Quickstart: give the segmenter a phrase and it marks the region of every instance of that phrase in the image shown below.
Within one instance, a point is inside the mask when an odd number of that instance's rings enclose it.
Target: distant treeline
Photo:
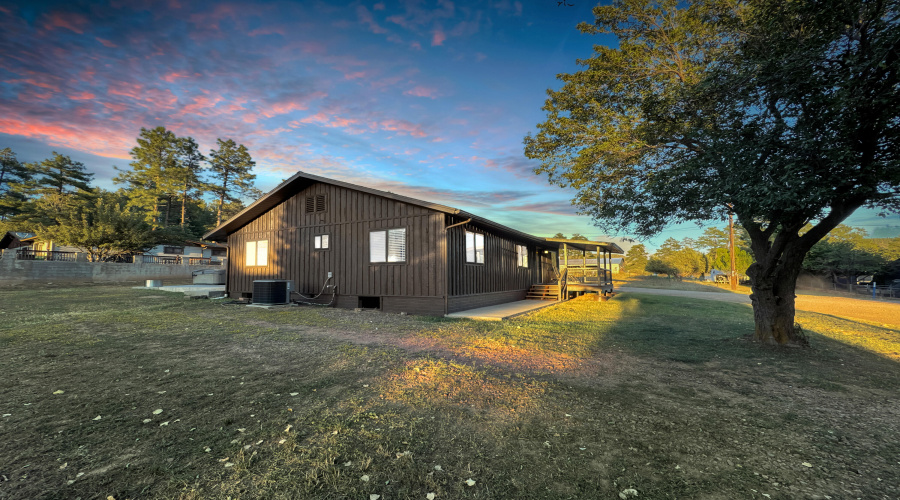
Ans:
[[[246,147],[228,139],[218,139],[217,147],[204,156],[193,137],[179,137],[162,126],[152,129],[142,129],[130,154],[134,160],[114,178],[114,183],[121,186],[117,191],[108,191],[91,185],[94,174],[88,172],[83,164],[54,151],[51,158],[35,163],[21,163],[11,148],[0,149],[0,231],[17,231],[35,233],[42,239],[79,248],[89,254],[92,260],[103,260],[124,254],[139,253],[158,244],[183,242],[187,239],[195,239],[245,207],[244,203],[259,197],[262,193],[254,187],[255,176],[252,172],[255,163]]]

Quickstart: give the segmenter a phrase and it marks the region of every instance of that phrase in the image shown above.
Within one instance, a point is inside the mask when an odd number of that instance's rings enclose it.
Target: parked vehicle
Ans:
[[[873,280],[873,275],[862,275],[856,277],[856,284],[858,285],[862,285],[867,286],[871,284]]]

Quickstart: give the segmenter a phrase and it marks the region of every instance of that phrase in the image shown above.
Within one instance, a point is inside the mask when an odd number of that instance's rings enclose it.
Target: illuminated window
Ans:
[[[386,262],[390,263],[406,261],[406,228],[394,229],[370,232],[370,262],[375,263],[381,263]]]
[[[528,256],[527,247],[523,245],[517,245],[517,266],[522,267],[528,268]]]
[[[329,249],[329,235],[325,234],[323,235],[316,235],[314,238],[314,249]]]
[[[259,241],[254,241],[246,242],[245,247],[245,266],[267,266],[268,244],[268,240],[261,240]]]
[[[466,231],[465,235],[466,237],[466,263],[472,263],[483,264],[485,256],[484,241],[484,236],[483,234]]]

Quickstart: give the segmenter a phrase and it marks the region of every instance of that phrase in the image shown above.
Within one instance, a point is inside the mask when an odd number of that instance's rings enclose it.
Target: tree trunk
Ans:
[[[165,218],[164,227],[168,227],[169,225],[171,206],[171,202],[172,200],[170,195],[166,199],[166,207]]]
[[[186,215],[186,207],[187,195],[189,188],[186,182],[182,195],[181,204],[181,217],[180,224],[182,228],[184,227]]]
[[[218,205],[217,216],[217,220],[216,225],[217,227],[221,225],[222,215],[222,210],[224,202],[224,193],[220,198]]]
[[[766,267],[757,263],[752,264],[747,272],[751,279],[752,294],[750,296],[754,312],[755,326],[754,338],[761,343],[783,345],[806,345],[806,339],[795,326],[795,302],[796,281],[801,268],[802,254],[798,258],[795,252],[785,252],[780,259],[773,259],[777,264]]]

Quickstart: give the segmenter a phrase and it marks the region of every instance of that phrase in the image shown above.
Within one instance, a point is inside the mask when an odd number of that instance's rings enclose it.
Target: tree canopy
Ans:
[[[645,246],[642,244],[634,244],[626,253],[624,261],[627,272],[631,274],[639,274],[644,272],[648,262],[648,255]]]
[[[755,262],[749,269],[758,341],[802,343],[794,327],[794,290],[803,259],[812,246],[861,206],[896,211],[900,205],[900,53],[897,43],[899,2],[870,0],[760,1],[702,0],[685,4],[676,0],[617,0],[611,5],[594,7],[595,23],[578,25],[583,33],[614,35],[617,48],[596,45],[593,57],[578,61],[583,70],[558,76],[564,83],[560,90],[551,90],[544,108],[548,118],[525,141],[525,154],[542,162],[536,172],[546,174],[551,183],[576,189],[575,204],[607,232],[622,230],[648,238],[672,223],[695,220],[724,220],[732,211],[748,234]],[[799,234],[807,223],[813,228]]]

